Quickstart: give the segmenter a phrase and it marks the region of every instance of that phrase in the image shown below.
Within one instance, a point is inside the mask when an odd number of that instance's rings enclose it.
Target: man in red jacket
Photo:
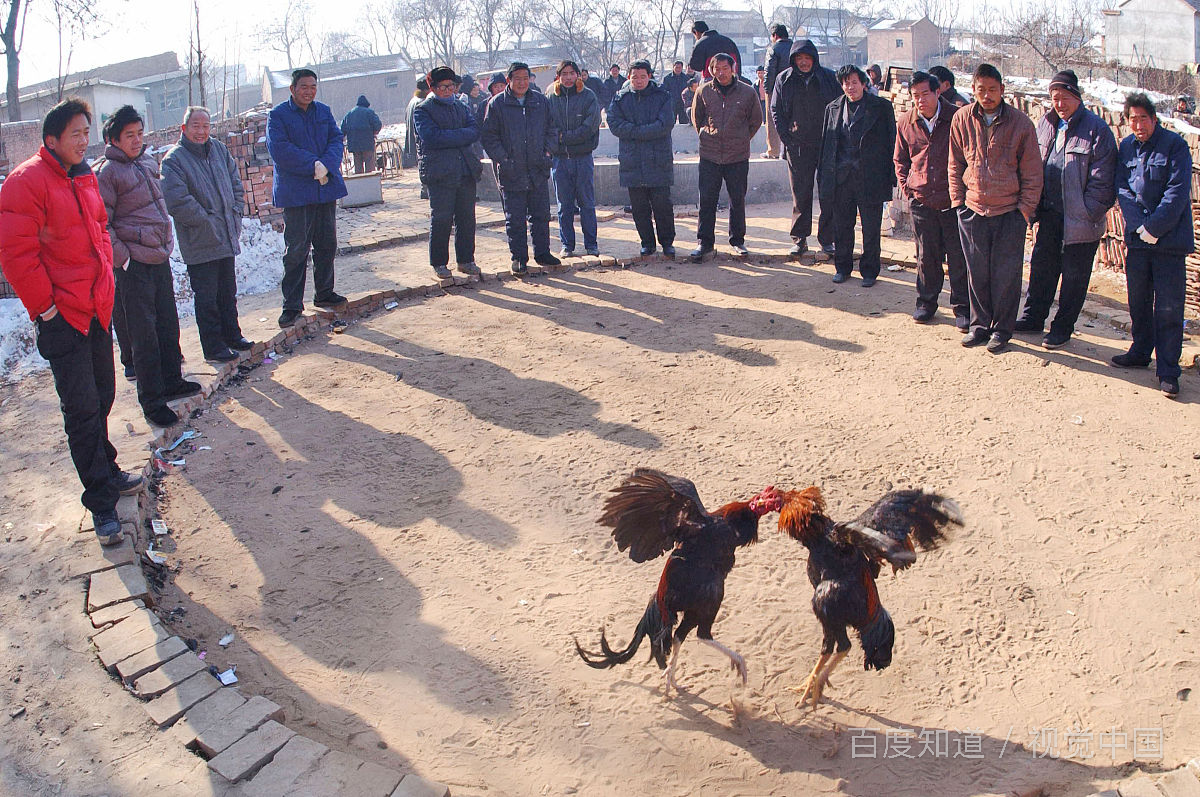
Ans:
[[[116,451],[108,439],[107,420],[115,396],[115,372],[110,328],[114,297],[112,250],[106,215],[97,180],[85,159],[91,120],[89,105],[75,97],[52,107],[43,121],[43,145],[37,154],[17,167],[0,188],[0,266],[37,326],[37,344],[40,354],[49,361],[59,396],[71,457],[84,488],[81,501],[93,516],[95,531],[103,545],[115,544],[121,541],[121,527],[116,511],[118,495],[136,493],[142,486],[142,477],[121,472],[116,466]]]

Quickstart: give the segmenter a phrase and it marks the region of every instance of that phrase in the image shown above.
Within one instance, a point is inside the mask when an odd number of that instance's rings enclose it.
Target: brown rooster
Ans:
[[[895,631],[891,617],[881,604],[875,582],[884,560],[893,566],[893,572],[909,567],[916,559],[916,546],[929,551],[945,539],[945,528],[963,523],[958,505],[948,498],[918,489],[891,491],[853,521],[837,523],[825,515],[824,498],[816,486],[799,491],[782,492],[779,529],[808,548],[808,576],[814,588],[812,607],[823,629],[822,653],[804,685],[793,690],[801,693],[800,706],[811,697],[815,708],[832,674],[852,646],[846,628],[855,627],[864,651],[864,669],[883,669],[890,665]]]
[[[606,503],[599,523],[609,526],[620,551],[628,550],[634,562],[644,562],[671,551],[654,593],[627,647],[617,652],[611,649],[601,628],[600,653],[587,652],[575,640],[576,651],[590,667],[607,668],[631,660],[644,637],[650,637],[651,656],[665,672],[667,692],[678,687],[673,674],[679,647],[694,628],[698,638],[725,654],[745,684],[747,673],[744,657],[713,639],[712,628],[723,599],[725,579],[735,563],[735,549],[757,541],[758,518],[781,507],[781,496],[771,487],[745,502],[728,503],[710,514],[705,510],[693,482],[647,468],[638,468],[617,487]],[[683,619],[675,626],[680,612]],[[671,657],[667,663],[668,643]]]

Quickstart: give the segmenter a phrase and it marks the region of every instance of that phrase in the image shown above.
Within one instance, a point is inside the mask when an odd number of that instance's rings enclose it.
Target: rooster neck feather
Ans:
[[[778,524],[780,530],[799,542],[807,544],[813,537],[823,533],[828,521],[824,514],[825,506],[824,500],[819,488],[813,486],[800,491],[789,491],[783,494],[784,503],[780,513]]]

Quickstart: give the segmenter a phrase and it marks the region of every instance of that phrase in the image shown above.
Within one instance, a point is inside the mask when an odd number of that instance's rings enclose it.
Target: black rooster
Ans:
[[[728,503],[710,514],[704,508],[693,482],[646,468],[638,468],[617,487],[607,501],[599,523],[611,527],[619,550],[628,552],[634,562],[646,562],[670,550],[656,593],[651,598],[628,646],[618,652],[611,649],[601,628],[600,653],[584,651],[576,639],[576,651],[590,667],[605,668],[630,661],[645,636],[650,638],[651,656],[666,673],[667,691],[678,687],[673,675],[680,644],[694,628],[698,637],[727,656],[745,684],[747,673],[744,657],[713,639],[712,628],[723,599],[725,578],[735,563],[735,549],[757,541],[759,517],[782,507],[781,495],[771,487],[745,502]],[[669,665],[667,659],[668,643],[671,649]],[[675,626],[679,612],[683,619]]]
[[[851,647],[847,627],[856,628],[864,651],[864,669],[885,669],[891,662],[895,630],[891,617],[880,603],[875,581],[885,560],[893,566],[893,572],[907,568],[916,561],[916,546],[929,551],[945,539],[945,528],[963,523],[958,505],[950,499],[919,489],[891,491],[853,521],[836,523],[824,514],[825,506],[820,490],[814,486],[801,491],[782,492],[779,529],[804,545],[809,551],[807,572],[814,589],[812,608],[823,628],[822,653],[804,685],[793,690],[801,693],[800,706],[811,697],[815,708],[830,677]]]

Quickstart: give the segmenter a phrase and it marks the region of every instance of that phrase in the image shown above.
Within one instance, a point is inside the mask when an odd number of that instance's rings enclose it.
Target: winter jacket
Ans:
[[[130,259],[145,264],[162,264],[168,262],[173,246],[173,231],[161,185],[159,167],[154,158],[144,152],[133,161],[118,147],[109,144],[105,152],[106,161],[98,170],[98,187],[105,206],[114,264],[119,267]]]
[[[889,102],[864,92],[861,102],[864,116],[855,126],[852,135],[858,138],[858,166],[853,176],[860,201],[864,203],[883,203],[891,200],[896,180],[893,158],[895,146],[896,128],[893,105]],[[824,115],[822,144],[817,174],[821,206],[833,207],[837,185],[837,164],[843,113],[849,98],[843,95],[827,106]]]
[[[794,42],[790,39],[781,39],[769,47],[765,67],[765,83],[768,100],[773,92],[779,75],[791,66],[791,53]]]
[[[597,97],[578,80],[573,87],[565,87],[557,80],[552,83],[547,92],[550,115],[557,130],[557,139],[551,151],[552,155],[564,157],[579,157],[591,154],[599,146],[600,107]]]
[[[823,134],[823,122],[826,105],[843,95],[834,72],[821,66],[817,49],[810,40],[797,40],[789,50],[789,66],[781,72],[773,87],[770,102],[770,112],[781,140],[790,149],[820,147]],[[809,55],[814,61],[811,72],[801,72],[796,65],[796,57],[801,54]]]
[[[898,183],[905,196],[931,209],[946,210],[951,207],[949,191],[948,168],[950,127],[956,108],[939,101],[934,131],[930,135],[915,106],[897,121],[897,133],[893,156]]]
[[[762,108],[756,89],[736,79],[727,91],[723,91],[713,79],[702,83],[693,101],[692,116],[693,124],[699,132],[699,155],[701,159],[720,164],[726,164],[749,160],[752,138],[763,122]]]
[[[973,211],[985,216],[998,216],[1018,209],[1027,220],[1033,220],[1040,197],[1044,178],[1034,126],[1027,116],[1004,101],[999,105],[997,116],[990,129],[985,125],[979,102],[973,102],[956,112],[951,125],[951,147],[948,169],[952,207],[965,205]]]
[[[607,91],[603,81],[594,75],[590,75],[585,82],[585,86],[591,90],[597,97],[598,102],[602,108],[607,107],[607,103],[611,98]]]
[[[604,80],[604,87],[606,96],[609,102],[623,87],[627,81],[627,77],[619,74],[615,78],[611,76]]]
[[[672,96],[673,102],[673,106],[676,111],[685,109],[682,93],[687,87],[689,76],[682,72],[677,75],[672,71],[667,73],[662,79],[661,86]]]
[[[328,106],[315,100],[304,112],[290,98],[271,110],[268,118],[267,147],[275,166],[272,205],[283,208],[326,203],[345,197],[347,192],[341,173],[343,153],[343,137]],[[319,159],[328,171],[328,182],[322,186],[314,177],[314,166]]]
[[[483,170],[475,143],[479,140],[479,126],[470,108],[456,100],[444,101],[431,94],[415,108],[413,113],[420,180],[427,185],[449,184],[456,185],[466,178],[477,182]]]
[[[1151,249],[1162,254],[1185,255],[1194,252],[1194,238],[1191,205],[1192,158],[1186,142],[1177,134],[1158,125],[1146,143],[1139,143],[1133,135],[1127,136],[1119,145],[1116,169],[1117,195],[1125,226],[1125,243],[1129,249]],[[1142,226],[1159,241],[1153,246],[1142,240],[1137,231]]]
[[[665,187],[673,184],[673,150],[671,133],[676,119],[672,98],[666,90],[651,79],[645,89],[636,92],[630,82],[614,98],[607,111],[609,129],[618,138],[619,182],[622,187]]]
[[[531,91],[526,92],[523,106],[509,87],[489,100],[485,109],[480,138],[485,151],[491,159],[501,190],[529,191],[536,180],[548,181],[552,161],[548,153],[557,145],[558,131],[550,115],[548,100],[543,94]]]
[[[939,100],[950,105],[956,109],[967,105],[970,101],[953,87],[951,87],[939,96]]]
[[[351,109],[345,116],[342,122],[341,129],[345,139],[345,149],[352,153],[373,152],[375,148],[375,137],[382,128],[382,123],[375,111],[370,108],[370,104],[365,95],[360,95],[355,108]]]
[[[15,168],[0,187],[0,268],[33,319],[55,306],[68,324],[86,336],[94,316],[106,330],[110,327],[115,289],[111,245],[105,211],[95,175],[85,161],[68,170],[44,145],[37,154]]]
[[[417,165],[416,133],[413,116],[416,107],[427,98],[428,94],[423,95],[415,93],[406,106],[405,117],[406,130],[402,154],[402,168],[410,168]]]
[[[1116,144],[1111,128],[1093,112],[1081,105],[1068,122],[1065,147],[1065,163],[1062,173],[1063,245],[1099,241],[1106,229],[1108,212],[1116,198],[1115,178]],[[1037,122],[1036,133],[1041,158],[1044,165],[1055,145],[1060,117],[1052,108]]]
[[[237,166],[223,143],[213,137],[203,144],[197,144],[181,136],[179,142],[169,150],[162,163],[163,180],[162,186],[168,210],[174,220],[180,249],[185,262],[190,265],[205,263],[234,256],[240,253],[240,235],[244,210],[244,190]]]
[[[733,73],[740,76],[743,62],[739,48],[731,39],[719,33],[715,30],[710,29],[704,33],[700,39],[696,41],[689,62],[689,68],[701,74],[703,78],[709,79],[713,76],[708,69],[710,58],[719,53],[726,53],[733,56],[736,62]]]

